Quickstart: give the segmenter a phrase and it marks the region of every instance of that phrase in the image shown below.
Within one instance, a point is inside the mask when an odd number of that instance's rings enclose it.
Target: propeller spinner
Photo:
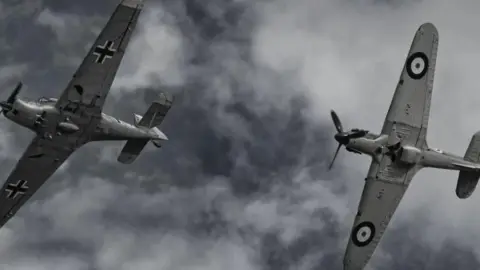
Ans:
[[[368,132],[368,131],[357,129],[353,129],[350,131],[344,131],[343,126],[338,116],[334,110],[331,110],[331,117],[337,131],[337,133],[334,137],[337,142],[338,142],[338,146],[331,162],[328,169],[330,170],[332,168],[340,149],[342,145],[346,145],[348,144],[350,139],[355,138],[357,138],[365,136]]]

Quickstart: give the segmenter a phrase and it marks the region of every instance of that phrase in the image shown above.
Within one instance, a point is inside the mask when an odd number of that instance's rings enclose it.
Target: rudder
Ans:
[[[456,190],[456,194],[458,198],[465,199],[471,196],[475,189],[477,185],[478,181],[480,177],[480,172],[472,171],[460,171],[457,183]],[[480,161],[480,131],[473,135],[464,157],[465,160],[476,163]]]

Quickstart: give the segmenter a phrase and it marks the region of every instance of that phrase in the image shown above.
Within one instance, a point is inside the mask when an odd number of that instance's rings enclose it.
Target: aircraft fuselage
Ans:
[[[404,145],[400,144],[391,146],[387,145],[388,139],[388,135],[383,134],[381,135],[371,133],[367,133],[365,136],[358,138],[353,138],[349,139],[345,146],[348,151],[360,154],[365,154],[371,157],[375,162],[380,162],[384,155],[390,156],[393,162],[402,163],[406,165],[435,168],[451,170],[474,171],[479,171],[480,167],[479,164],[465,160],[464,158],[435,148],[430,148],[420,149],[412,145]]]
[[[59,134],[71,134],[80,132],[80,128],[67,116],[68,112],[62,116],[59,110],[55,107],[56,99],[41,99],[38,101],[29,101],[18,99],[13,104],[12,109],[4,112],[5,116],[12,121],[37,133],[41,133],[46,125],[56,125],[56,132]],[[113,140],[143,139],[160,140],[166,140],[167,138],[162,132],[155,128],[139,127],[123,121],[103,113],[101,113],[101,118],[94,132],[90,136],[90,141]],[[49,123],[46,119],[65,119],[54,123]],[[51,117],[53,115],[58,117]]]

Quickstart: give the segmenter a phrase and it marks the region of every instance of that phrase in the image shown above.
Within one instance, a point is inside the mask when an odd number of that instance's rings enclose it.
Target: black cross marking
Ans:
[[[94,50],[93,54],[97,56],[96,63],[101,63],[102,65],[106,58],[112,58],[116,50],[112,48],[114,43],[115,42],[111,41],[107,40],[103,46],[102,45],[98,45]]]
[[[15,198],[17,195],[18,194],[22,195],[27,192],[28,188],[28,186],[26,186],[27,181],[23,180],[19,180],[16,184],[11,184],[13,183],[8,184],[5,190],[10,193],[7,196],[7,198],[11,199],[15,199]]]

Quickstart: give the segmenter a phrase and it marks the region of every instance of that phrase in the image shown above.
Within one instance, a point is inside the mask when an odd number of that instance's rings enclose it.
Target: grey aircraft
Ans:
[[[468,198],[473,192],[480,176],[480,131],[474,134],[463,158],[428,146],[426,139],[428,124],[439,38],[437,30],[433,24],[425,23],[418,28],[408,54],[380,134],[375,134],[365,130],[358,129],[344,130],[337,114],[331,110],[331,116],[337,131],[335,138],[339,144],[331,165],[330,169],[342,145],[350,152],[369,155],[372,159],[365,182],[363,191],[346,250],[344,261],[344,270],[363,270],[373,254],[395,211],[415,174],[422,168],[434,168],[459,171],[456,189],[456,195],[462,199]]]
[[[116,140],[127,140],[118,158],[120,163],[132,163],[150,140],[157,147],[161,147],[163,141],[168,140],[167,136],[158,129],[173,102],[173,97],[163,93],[152,103],[143,116],[134,114],[134,125],[127,123],[105,114],[101,111],[143,7],[143,0],[123,0],[116,8],[106,25],[93,44],[69,83],[58,99],[54,98],[41,98],[32,102],[18,97],[22,84],[18,84],[6,101],[0,102],[3,115],[10,120],[35,132],[35,136],[4,184],[0,193],[0,227],[4,225],[65,161],[76,149],[91,141]]]

